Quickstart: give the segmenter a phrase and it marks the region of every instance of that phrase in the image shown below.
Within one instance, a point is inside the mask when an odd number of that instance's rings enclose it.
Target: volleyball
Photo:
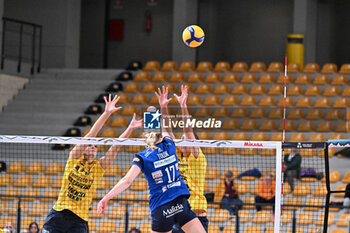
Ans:
[[[204,32],[201,27],[200,27],[196,25],[192,25],[185,28],[182,35],[184,43],[188,46],[191,47],[196,47],[200,46],[203,42],[205,37]]]

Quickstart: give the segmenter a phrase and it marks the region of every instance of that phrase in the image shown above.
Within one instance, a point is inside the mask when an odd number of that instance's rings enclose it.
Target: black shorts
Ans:
[[[88,231],[88,223],[84,220],[71,211],[66,209],[61,211],[57,211],[53,209],[52,209],[48,215],[43,226],[42,233],[87,233]]]
[[[165,204],[159,207],[152,211],[151,216],[152,219],[151,224],[151,230],[159,232],[167,232],[171,230],[174,224],[178,224],[181,227],[193,219],[197,217],[195,213],[191,209],[186,197],[184,196],[180,196],[172,201]]]

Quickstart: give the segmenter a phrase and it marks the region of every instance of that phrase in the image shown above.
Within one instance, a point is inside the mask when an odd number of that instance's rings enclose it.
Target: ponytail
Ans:
[[[148,132],[150,133],[146,133],[146,142],[148,146],[148,148],[151,148],[153,150],[157,148],[155,145],[155,144],[160,138],[160,133],[156,132]]]

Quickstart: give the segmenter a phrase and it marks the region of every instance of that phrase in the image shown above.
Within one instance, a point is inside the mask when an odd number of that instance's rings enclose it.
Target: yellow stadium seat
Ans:
[[[203,80],[203,75],[201,73],[195,72],[193,73],[191,73],[188,78],[187,81],[187,82],[192,83],[202,82]]]
[[[343,185],[339,185],[335,190],[336,191],[344,191],[341,193],[334,193],[333,195],[334,197],[338,197],[343,198],[344,196],[344,195],[346,188],[346,184],[341,184]],[[344,180],[346,175],[345,175],[343,180]],[[342,181],[343,183],[345,182],[343,181]]]
[[[220,84],[216,86],[214,92],[212,93],[217,94],[224,94],[229,93],[229,89],[230,89],[228,85],[226,84]]]
[[[255,223],[260,224],[264,224],[268,223],[272,221],[272,216],[270,211],[262,210],[263,211],[258,211],[255,215],[252,222]]]
[[[189,97],[187,103],[189,105],[198,105],[202,103],[202,100],[201,96],[197,95],[192,95],[190,96]]]
[[[275,98],[274,98],[271,96],[265,96],[263,97],[262,97],[259,103],[259,106],[275,106],[276,104]]]
[[[21,199],[24,201],[26,201],[31,202],[37,199],[35,196],[40,196],[40,192],[36,189],[35,189],[29,188],[31,189],[28,189],[24,192],[24,196],[29,196]]]
[[[99,226],[97,232],[102,233],[106,233],[115,232],[117,231],[117,227],[115,222],[112,220],[105,220],[103,221],[99,224]]]
[[[340,181],[341,177],[341,175],[339,171],[335,170],[331,170],[329,173],[329,179],[331,183],[335,183],[339,181]],[[323,176],[322,181],[325,182],[325,177],[324,178]]]
[[[312,99],[309,97],[300,97],[297,102],[296,105],[296,107],[311,107],[312,105]]]
[[[0,214],[3,215],[7,213],[8,213],[9,205],[7,202],[0,202]]]
[[[291,97],[286,97],[286,107],[290,107],[294,105],[294,99]],[[277,106],[282,107],[284,106],[284,97],[281,97],[278,102]]]
[[[333,131],[333,129],[334,127],[332,122],[327,121],[323,121],[319,123],[316,130],[318,132],[329,132]]]
[[[254,108],[249,116],[251,118],[264,118],[266,115],[266,110],[263,108]]]
[[[10,173],[11,173],[15,174],[20,173],[25,171],[26,167],[24,162],[20,162],[16,161],[17,162],[12,162],[9,167],[7,171],[5,172]]]
[[[315,73],[319,72],[319,68],[320,69],[318,64],[316,63],[310,63],[306,64],[303,70],[304,73]]]
[[[256,97],[254,96],[244,96],[241,101],[240,104],[242,106],[253,106],[257,104]]]
[[[199,139],[205,140],[209,140],[211,137],[211,136],[210,132],[206,131],[201,131],[197,132],[197,135]]]
[[[291,109],[289,113],[287,115],[287,119],[300,119],[304,117],[304,113],[302,109],[297,108],[295,109]]]
[[[216,132],[213,137],[214,140],[229,140],[230,137],[228,132],[220,131],[222,132]]]
[[[316,186],[315,190],[313,194],[313,196],[320,197],[325,197],[327,193],[327,189],[325,184],[321,184],[317,186]]]
[[[206,172],[206,179],[215,179],[219,177],[220,173],[218,169],[219,168],[213,167],[207,167]]]
[[[309,84],[311,83],[311,79],[310,75],[305,74],[301,74],[299,75],[298,75],[295,81],[295,84]]]
[[[211,72],[213,73],[209,73],[206,77],[204,82],[209,83],[215,83],[220,82],[221,78],[221,75],[218,73]]]
[[[183,82],[186,78],[185,74],[181,72],[174,72],[173,74],[172,72],[171,78],[170,76],[169,82]]]
[[[346,233],[347,231],[343,229],[339,228],[335,228],[331,230],[330,233]]]
[[[115,117],[112,122],[111,125],[113,127],[124,127],[128,125],[128,119],[126,117],[122,116],[117,116],[119,117]]]
[[[63,163],[50,163],[46,170],[45,169],[45,174],[48,175],[54,175],[63,174],[64,168],[62,164]]]
[[[242,108],[238,107],[240,108],[234,108],[232,113],[232,117],[237,118],[244,118],[248,116],[248,112],[247,108]]]
[[[254,85],[250,91],[250,94],[253,95],[262,95],[266,93],[266,87],[264,85],[258,84],[256,85]]]
[[[126,193],[122,195],[122,199],[124,199],[124,201],[119,201],[119,203],[123,205],[130,204],[139,199],[138,194],[134,192],[129,192],[131,193]]]
[[[347,83],[347,76],[343,75],[337,75],[334,77],[333,78],[331,82],[332,85],[346,85]]]
[[[13,176],[9,174],[3,174],[1,175],[0,176],[0,187],[12,186],[13,184]]]
[[[190,61],[185,61],[183,62],[182,62],[179,68],[179,71],[187,72],[189,71],[193,71],[195,69],[195,65],[194,62]]]
[[[350,87],[345,87],[341,95],[344,97],[350,97]]]
[[[133,81],[138,82],[145,82],[149,81],[151,77],[150,76],[149,72],[145,71],[141,71],[139,72],[138,72],[133,80]]]
[[[211,233],[220,233],[220,227],[218,225],[214,224],[209,224],[208,228],[208,232]]]
[[[240,81],[242,83],[252,83],[257,82],[257,76],[253,73],[246,73],[246,75],[245,73]]]
[[[244,72],[248,70],[248,66],[246,62],[235,62],[232,68],[233,73],[234,72]]]
[[[225,75],[222,81],[224,83],[234,83],[238,82],[239,78],[239,76],[237,74],[233,73],[229,73]]]
[[[129,94],[125,93],[121,93],[117,95],[120,97],[120,98],[118,102],[118,104],[123,104],[128,103],[130,102],[130,98]]]
[[[54,190],[46,190],[43,194],[43,196],[47,197],[45,198],[40,198],[40,201],[43,202],[52,202],[57,200],[59,194],[58,191]],[[50,197],[52,198],[49,198]]]
[[[350,74],[350,63],[346,64],[343,64],[340,68],[339,73],[344,74]]]
[[[213,114],[211,115],[214,117],[225,117],[229,116],[229,110],[227,108],[223,107],[219,107],[215,109]]]
[[[109,211],[108,218],[115,219],[123,219],[125,215],[126,209],[126,207],[124,206],[115,206],[115,208],[114,206],[110,212]]]
[[[257,122],[255,120],[250,119],[243,121],[243,122],[240,128],[242,130],[255,130],[257,127]]]
[[[147,183],[145,179],[137,179],[137,181],[136,179],[130,188],[130,190],[135,191],[143,191],[147,189]]]
[[[161,70],[164,71],[172,71],[177,70],[177,63],[174,61],[167,61],[163,63]]]
[[[250,187],[248,183],[243,181],[239,181],[241,182],[235,182],[235,186],[238,193],[238,194],[242,195],[250,192]]]
[[[197,65],[196,71],[203,72],[208,72],[212,70],[213,68],[212,63],[208,61],[201,61],[203,62],[199,62],[198,67]]]
[[[221,62],[217,62],[215,66],[214,71],[219,72],[225,72],[230,70],[231,68],[229,63],[228,62],[220,61]]]
[[[140,229],[142,233],[151,233],[151,223],[149,222],[144,222],[143,224],[142,222]]]
[[[272,109],[271,109],[269,113],[268,118],[275,119],[281,119],[283,116],[283,109],[281,108],[274,108]]]
[[[33,187],[38,188],[46,188],[51,186],[52,185],[52,181],[50,176],[39,176],[36,180],[34,184],[33,183]]]
[[[247,133],[245,132],[237,132],[233,134],[232,140],[249,140],[249,137]]]
[[[309,132],[314,131],[314,123],[311,121],[301,121],[297,129],[297,131],[302,132]]]
[[[238,84],[240,85],[235,85],[233,88],[231,93],[234,94],[238,95],[245,94],[248,92],[248,88],[247,86],[243,84]]]
[[[339,89],[337,88],[339,87],[333,86],[329,86],[327,87],[326,87],[323,93],[323,96],[330,96],[330,97],[334,96],[338,96],[340,93]]]
[[[340,122],[336,127],[335,131],[338,132],[347,132],[350,127],[350,122]]]
[[[277,78],[277,79],[276,83],[280,84],[284,84],[285,82],[285,78],[286,78],[287,84],[293,83],[293,79],[292,75],[288,74],[287,77],[284,76],[286,75],[282,74]]]
[[[109,178],[105,177],[102,177],[100,182],[98,183],[97,188],[98,189],[109,189],[111,185],[110,182]]]
[[[341,181],[344,183],[350,183],[350,172],[347,172],[344,176],[343,180]]]
[[[251,213],[247,210],[240,210],[239,209],[238,213],[240,217],[240,221],[243,223],[250,222],[251,220]],[[247,203],[254,204],[255,202],[254,197],[248,197],[245,199],[245,203]],[[247,209],[247,206],[250,210],[252,208],[256,208],[252,205],[245,205],[245,208]],[[247,200],[248,199],[250,200]]]
[[[176,88],[175,84],[171,83],[167,83],[163,85],[165,86],[163,87],[168,88],[168,92],[171,93],[172,93],[176,92]]]
[[[317,218],[316,222],[315,220],[315,225],[323,226],[324,224],[324,213],[321,213]],[[335,223],[335,219],[334,214],[330,213],[328,215],[328,224],[329,226],[334,224]]]
[[[233,225],[228,225],[223,228],[223,233],[230,233],[235,232],[235,226]]]
[[[23,187],[32,186],[33,180],[32,182],[32,177],[28,175],[20,175],[17,179],[15,183],[12,185],[15,187]]]
[[[55,181],[52,185],[52,188],[61,188],[62,182],[62,177],[60,176],[61,177],[57,177]]]
[[[310,206],[322,206],[323,204],[323,203],[322,199],[316,198],[310,198],[306,201],[306,205],[308,205],[308,207],[305,207],[302,208],[306,211],[317,211],[321,208],[319,207],[309,207]]]
[[[229,220],[230,218],[230,214],[228,210],[224,209],[216,209],[214,215],[210,217],[210,221],[213,222],[225,222]]]
[[[197,117],[206,117],[211,115],[211,110],[207,107],[199,107],[195,113],[194,116]]]
[[[142,92],[147,93],[154,93],[156,90],[157,92],[158,86],[156,83],[146,83],[143,88],[142,91]]]
[[[195,93],[200,94],[207,94],[212,92],[212,88],[211,85],[204,83],[205,84],[201,84],[197,87],[197,91],[196,89]]]
[[[166,72],[158,72],[154,74],[152,78],[152,82],[166,82],[168,78],[168,76]]]
[[[297,85],[294,85],[287,88],[287,95],[290,96],[298,96],[303,94],[303,88],[301,86]]]
[[[334,102],[333,107],[336,108],[348,108],[350,105],[350,103],[349,98],[343,97],[339,97],[341,98],[337,98]]]
[[[314,133],[310,136],[309,141],[316,142],[320,142],[325,141],[325,136],[323,134],[319,133]]]
[[[114,164],[112,164],[108,169],[107,167],[105,174],[103,175],[110,177],[114,177],[118,175],[121,175],[121,169],[120,165]]]
[[[283,122],[282,121],[278,128],[278,130],[283,130],[283,127],[285,127],[285,130],[288,131],[294,131],[295,129],[295,122],[290,120],[286,120],[285,122],[285,126]]]
[[[289,224],[291,222],[292,218],[292,213],[288,211],[283,211],[282,214],[281,218],[281,222],[284,224]],[[283,210],[285,210],[285,207],[283,207]]]
[[[299,208],[301,208],[296,205],[302,205],[300,204],[302,203],[300,198],[292,197],[291,197],[287,199],[285,203],[287,205],[295,205],[295,206],[284,206],[283,209],[286,210],[295,210]]]
[[[339,133],[337,133],[330,135],[331,136],[327,139],[332,140],[345,139],[344,135]]]
[[[116,129],[112,128],[107,128],[103,130],[101,134],[101,137],[112,138],[117,137],[118,133]]]
[[[150,60],[152,61],[148,61],[145,66],[143,70],[148,71],[155,71],[160,69],[160,63],[158,61]]]
[[[44,172],[45,170],[44,164],[40,162],[34,162],[30,164],[29,165],[26,171],[27,174],[38,174]]]
[[[282,133],[278,132],[273,134],[272,135],[270,139],[272,141],[282,141],[283,140],[283,136]]]
[[[266,131],[272,131],[276,129],[276,124],[274,120],[267,120],[263,121],[260,125],[259,130]]]
[[[321,70],[321,73],[327,73],[331,74],[332,73],[336,73],[338,69],[337,65],[333,63],[326,63],[328,64],[324,64]]]
[[[307,113],[306,119],[311,120],[317,120],[322,118],[323,117],[323,113],[322,110],[318,109],[311,109],[310,111],[309,109],[308,115]]]
[[[251,205],[252,204],[255,204],[255,197],[253,196],[247,196],[244,201],[245,205],[243,207],[245,209],[255,209],[255,205]],[[251,220],[250,212],[246,210],[245,210],[248,216],[244,219],[248,220],[244,222],[252,221]],[[249,205],[247,205],[245,204],[251,204]],[[242,218],[241,221],[243,221]]]
[[[150,219],[150,212],[148,207],[134,207],[131,211],[130,215],[130,219],[137,220],[146,219]]]
[[[126,86],[123,91],[126,92],[133,93],[138,92],[142,89],[140,89],[140,84],[135,82],[129,82]]]
[[[238,104],[239,100],[237,96],[229,95],[225,97],[221,103],[221,105],[226,106],[233,106]]]
[[[140,94],[136,94],[133,98],[131,102],[133,104],[146,104],[148,102],[148,98],[146,94],[144,94],[138,93]]]
[[[247,226],[244,231],[244,233],[262,233],[261,228],[262,227],[256,226]]]
[[[304,94],[304,95],[309,96],[317,96],[321,94],[321,89],[317,86],[311,86],[307,88]]]
[[[49,210],[48,206],[47,205],[47,204],[40,203],[36,203],[34,204],[33,204],[32,208],[29,210],[27,214],[30,216],[43,216],[48,214]]]
[[[283,64],[280,62],[271,62],[269,65],[268,70],[267,68],[267,72],[282,72],[284,68],[283,69]]]
[[[313,81],[313,84],[320,85],[326,85],[330,83],[330,79],[328,75],[324,74],[319,74],[318,76],[317,74]]]
[[[261,62],[255,62],[253,63],[252,63],[250,67],[249,72],[262,72],[266,70],[266,66],[265,63]]]
[[[272,85],[269,89],[268,93],[266,94],[271,95],[282,95],[284,90],[282,85]]]
[[[342,214],[340,217],[340,218],[336,224],[337,226],[344,227],[348,227],[349,225],[350,218],[350,214]]]
[[[293,73],[297,73],[301,71],[300,68],[299,64],[295,63],[291,63],[287,65],[287,68],[288,72]]]
[[[264,73],[266,74],[261,75],[258,82],[262,84],[267,84],[274,83],[275,81],[275,76],[273,74],[269,73]]]
[[[220,104],[220,97],[215,95],[209,95],[211,96],[207,96],[203,104],[209,106],[215,106]]]
[[[293,133],[290,138],[289,141],[295,141],[293,142],[298,141],[296,142],[300,141],[298,142],[302,141],[306,141],[306,137],[304,133]]]

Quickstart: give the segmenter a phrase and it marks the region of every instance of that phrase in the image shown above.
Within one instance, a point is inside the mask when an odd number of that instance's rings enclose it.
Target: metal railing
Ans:
[[[22,66],[22,62],[27,62],[31,65],[30,72],[33,75],[35,71],[39,73],[41,69],[42,43],[42,26],[34,23],[3,17],[3,23],[1,51],[1,69],[3,70],[5,66],[5,61],[9,59],[14,59],[17,63],[17,72],[21,72]]]

